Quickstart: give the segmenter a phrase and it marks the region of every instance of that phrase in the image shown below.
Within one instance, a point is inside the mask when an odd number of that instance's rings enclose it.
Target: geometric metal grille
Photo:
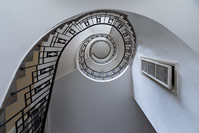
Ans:
[[[135,34],[133,28],[127,20],[122,15],[114,14],[101,13],[97,13],[91,17],[87,17],[85,25],[101,25],[104,27],[99,31],[96,29],[92,29],[93,34],[86,38],[83,42],[81,46],[79,51],[78,62],[78,67],[81,73],[88,78],[92,80],[101,82],[110,81],[117,78],[122,75],[129,65],[134,55],[136,46],[135,39]],[[101,34],[102,31],[107,33]],[[96,53],[98,56],[97,58]]]
[[[29,133],[42,132],[44,131],[45,123],[49,106],[51,96],[56,73],[57,68],[60,56],[64,49],[71,40],[81,32],[92,26],[103,24],[110,25],[114,26],[116,21],[120,22],[122,25],[117,25],[117,28],[122,28],[123,24],[124,25],[130,25],[128,26],[133,32],[133,29],[127,18],[127,15],[116,11],[104,10],[100,10],[87,13],[72,20],[64,22],[55,27],[55,28],[44,36],[37,42],[33,48],[25,58],[17,72],[7,95],[4,101],[3,107],[0,111],[0,133],[9,132],[23,133],[25,132]],[[127,45],[129,44],[134,45],[133,47],[134,49],[125,49],[128,50],[135,50],[135,41],[134,42],[129,42],[132,41],[128,39],[124,41]],[[125,36],[132,36],[135,40],[135,36],[128,32],[124,29],[121,33]],[[31,62],[29,57],[31,55],[33,56]],[[107,21],[101,21],[105,18],[107,18]],[[18,75],[23,75],[21,77]]]

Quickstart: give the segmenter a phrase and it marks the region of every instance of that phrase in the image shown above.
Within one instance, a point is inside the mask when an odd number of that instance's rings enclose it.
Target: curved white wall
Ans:
[[[121,77],[109,82],[100,83],[91,80],[82,75],[79,71],[75,71],[72,73],[57,80],[55,84],[50,105],[48,118],[49,126],[49,133],[153,133],[155,132],[153,128],[145,116],[132,97],[132,88],[131,67],[129,67],[125,73]],[[74,80],[75,78],[75,83],[71,84]]]
[[[166,0],[153,0],[149,1],[143,0],[116,0],[118,1],[110,0],[86,0],[82,1],[76,0],[36,0],[32,1],[20,0],[21,1],[13,0],[0,0],[0,19],[1,17],[0,26],[0,46],[2,49],[0,53],[0,60],[1,64],[0,75],[0,86],[1,90],[0,97],[0,105],[5,95],[6,91],[10,84],[11,80],[15,73],[16,69],[19,65],[22,59],[28,51],[32,46],[35,41],[45,33],[49,29],[59,22],[74,15],[87,11],[95,9],[100,9],[104,8],[109,9],[116,9],[129,11],[141,14],[149,17],[161,23],[171,30],[176,34],[183,40],[191,47],[196,51],[199,52],[199,47],[197,43],[199,42],[198,33],[199,35],[199,14],[198,16],[199,8],[199,2],[196,0]]]
[[[171,133],[186,132],[190,132],[197,133],[199,130],[198,126],[199,122],[199,107],[198,109],[199,92],[197,88],[199,85],[198,80],[199,70],[197,69],[199,65],[199,55],[193,51],[190,47],[179,38],[162,25],[148,18],[138,15],[129,12],[129,20],[133,25],[135,29],[137,40],[138,47],[137,51],[133,65],[132,71],[133,83],[133,91],[134,97],[137,102],[145,113],[148,118],[158,132],[164,133],[173,132]],[[177,96],[167,91],[161,86],[141,74],[140,65],[140,56],[145,56],[162,59],[174,61],[179,63],[179,92],[180,92]],[[70,49],[66,48],[63,53],[61,57],[61,61],[59,65],[63,67],[64,65],[64,59],[66,62],[71,61],[67,59]],[[63,73],[59,75],[64,77],[67,73]],[[64,72],[66,71],[61,71],[61,67],[57,67],[60,68],[60,72]]]
[[[198,39],[199,31],[199,14],[198,16],[199,8],[199,2],[196,0],[166,0],[153,0],[149,1],[143,0],[119,0],[115,1],[111,0],[107,1],[108,0],[88,0],[84,1],[74,0],[67,1],[61,0],[39,0],[29,1],[23,0],[19,1],[15,0],[0,0],[0,45],[1,49],[0,56],[1,67],[0,72],[0,106],[3,99],[17,68],[28,51],[32,46],[35,40],[42,36],[49,29],[59,22],[74,15],[78,14],[84,11],[106,8],[107,9],[117,9],[129,11],[141,14],[149,17],[161,23],[177,35],[193,49],[199,53]],[[149,119],[158,131],[168,131],[168,129],[172,129],[177,132],[177,129],[194,131],[198,130],[197,125],[199,114],[196,112],[199,112],[197,105],[198,95],[199,94],[197,88],[198,84],[197,79],[190,82],[189,79],[193,78],[194,74],[197,78],[198,70],[194,67],[190,67],[188,64],[193,63],[194,66],[198,66],[198,54],[197,54],[187,46],[181,48],[184,50],[188,48],[188,51],[184,51],[186,54],[184,58],[193,59],[193,61],[189,60],[183,60],[181,54],[179,59],[175,52],[181,47],[175,44],[177,49],[173,49],[173,54],[169,58],[180,62],[185,65],[179,69],[182,70],[181,85],[182,89],[181,90],[180,96],[176,97],[167,93],[167,92],[149,80],[145,79],[135,72],[133,76],[149,85],[153,91],[145,90],[146,86],[139,86],[134,80],[135,94],[135,98],[146,114]],[[139,63],[138,56],[143,52],[147,52],[149,56],[167,58],[168,54],[160,45],[153,49],[151,49],[142,44],[146,44],[149,42],[142,40],[138,40],[140,44],[136,58],[134,63]],[[156,43],[151,43],[152,47],[158,43],[162,44],[161,39],[157,38]],[[185,71],[190,68],[193,73],[191,75]],[[151,36],[149,34],[142,37],[146,39]],[[158,97],[160,100],[151,99],[151,97]],[[166,106],[159,106],[163,104],[169,106],[169,108],[163,108]],[[142,28],[133,24],[134,28]],[[133,69],[139,69],[139,66],[135,66]],[[164,52],[157,52],[160,48]],[[168,121],[170,117],[174,121]],[[177,40],[178,43],[184,43],[181,41]],[[148,52],[144,49],[148,48]],[[165,111],[164,114],[160,112]],[[156,119],[157,116],[161,118]],[[148,107],[149,104],[151,108]]]
[[[194,52],[191,48],[176,36],[163,26],[154,21],[144,17],[133,14],[128,16],[130,20],[134,26],[137,37],[137,42],[138,46],[135,58],[133,62],[132,70],[133,86],[133,91],[134,97],[137,102],[145,114],[156,130],[157,132],[164,133],[199,133],[199,108],[198,104],[199,98],[199,81],[198,83],[199,75],[199,55]],[[141,61],[140,57],[144,56],[164,60],[174,61],[178,63],[179,67],[179,79],[178,77],[179,85],[179,92],[177,96],[173,94],[168,91],[163,87],[149,78],[141,74]]]

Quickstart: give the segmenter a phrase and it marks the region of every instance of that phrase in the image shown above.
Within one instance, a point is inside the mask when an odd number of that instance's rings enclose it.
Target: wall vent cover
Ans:
[[[177,63],[173,63],[166,61],[154,59],[145,57],[141,57],[141,72],[145,75],[149,77],[160,84],[167,88],[167,89],[172,90],[176,93],[177,93],[177,68],[176,70]]]

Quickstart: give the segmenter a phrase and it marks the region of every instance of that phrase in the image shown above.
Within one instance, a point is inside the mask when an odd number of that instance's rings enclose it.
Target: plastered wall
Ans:
[[[0,97],[0,106],[5,96],[17,68],[20,64],[22,59],[27,53],[33,45],[35,41],[39,38],[52,27],[59,22],[77,14],[87,11],[98,9],[116,9],[129,11],[137,13],[151,18],[159,22],[165,26],[177,35],[189,45],[193,49],[199,53],[198,39],[199,29],[198,22],[199,24],[199,2],[196,0],[153,0],[149,1],[143,0],[116,0],[118,1],[110,0],[86,0],[82,1],[76,0],[36,0],[32,1],[20,0],[0,0],[0,36],[1,34],[0,42],[0,46],[2,49],[0,53],[0,60],[1,64],[0,75],[0,86],[1,90]]]
[[[195,52],[186,44],[167,29],[161,25],[154,21],[147,18],[136,15],[130,14],[129,18],[135,28],[135,30],[137,37],[137,42],[138,46],[137,51],[135,58],[133,62],[132,71],[133,91],[134,97],[137,102],[145,114],[156,130],[157,132],[164,133],[199,133],[199,108],[198,104],[199,98],[199,68],[198,70],[199,62],[199,55]],[[142,56],[171,61],[178,63],[179,68],[178,75],[178,87],[179,93],[176,95],[168,91],[163,87],[149,78],[141,74],[141,58]]]

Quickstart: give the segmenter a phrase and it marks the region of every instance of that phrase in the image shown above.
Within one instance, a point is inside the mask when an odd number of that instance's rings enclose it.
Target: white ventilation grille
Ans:
[[[176,88],[177,90],[177,78],[176,63],[171,63],[167,61],[159,60],[150,58],[142,57],[141,58],[141,72],[145,75],[149,77],[160,84],[167,88],[167,89],[172,90],[177,93]]]

